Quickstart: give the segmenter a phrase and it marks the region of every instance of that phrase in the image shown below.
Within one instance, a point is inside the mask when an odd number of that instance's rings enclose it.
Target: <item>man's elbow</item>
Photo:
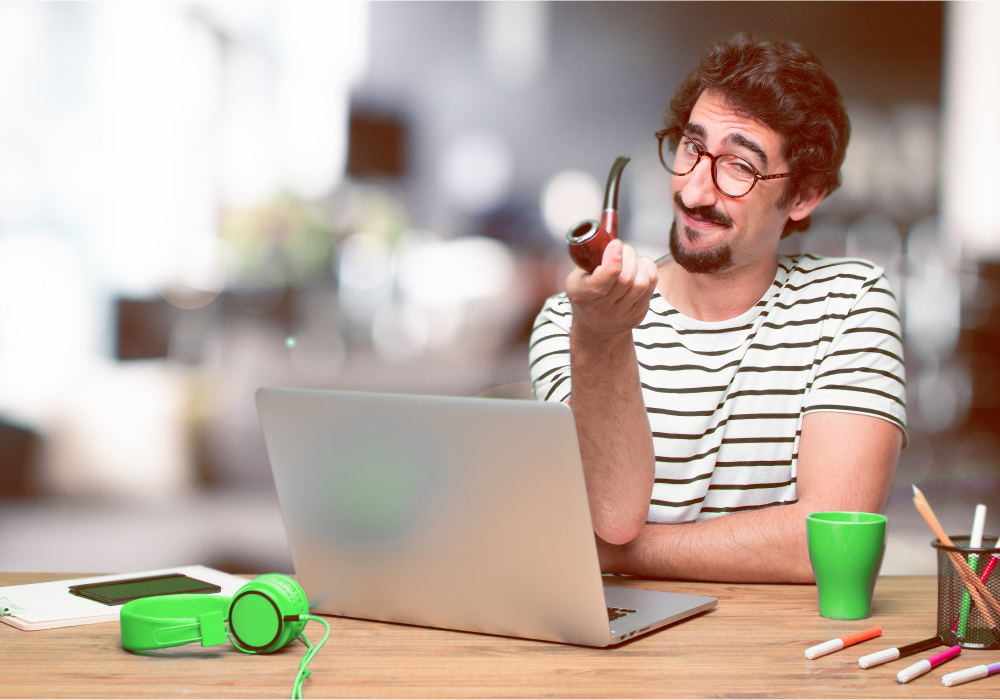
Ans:
[[[638,537],[644,525],[644,522],[636,524],[632,523],[617,523],[600,527],[595,527],[595,532],[601,539],[609,544],[616,545],[623,545],[627,544]]]
[[[625,545],[638,537],[646,524],[648,513],[649,492],[645,492],[641,499],[630,503],[623,500],[597,502],[591,501],[591,514],[594,531],[601,539],[610,544],[617,545]]]

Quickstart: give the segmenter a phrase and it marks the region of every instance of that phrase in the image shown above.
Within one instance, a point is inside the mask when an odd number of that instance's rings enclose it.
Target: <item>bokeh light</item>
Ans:
[[[548,2],[519,2],[491,1],[481,3],[481,25],[483,58],[492,77],[502,86],[512,89],[524,88],[539,79],[548,58],[551,9]]]
[[[348,319],[359,324],[369,323],[381,302],[391,298],[391,249],[386,239],[376,234],[366,233],[357,233],[343,241],[340,253],[339,277],[339,297],[340,305]]]
[[[419,240],[401,247],[396,266],[400,291],[405,298],[420,306],[436,308],[460,305],[470,301],[502,295],[510,287],[514,274],[514,259],[508,248],[502,242],[487,238],[470,236],[451,240]]]
[[[1000,45],[995,36],[1000,23],[1000,2],[956,2],[948,5],[947,45],[949,49],[945,63],[944,92],[944,127],[942,133],[942,182],[941,205],[943,219],[949,234],[962,244],[964,252],[970,257],[995,258],[1000,252],[1000,223],[995,216],[983,215],[981,208],[968,203],[995,201],[1000,188],[1000,173],[993,165],[992,159],[969,145],[974,143],[980,146],[989,143],[996,131],[997,116],[1000,112]]]
[[[487,129],[475,129],[463,134],[447,145],[441,162],[440,181],[444,192],[457,207],[470,213],[476,214],[488,212],[502,202],[510,189],[513,177],[513,162],[509,147],[499,135]]]
[[[542,192],[541,203],[542,214],[546,226],[553,237],[561,241],[571,227],[582,220],[599,218],[603,197],[600,185],[591,174],[578,170],[566,170],[555,175],[546,184]]]

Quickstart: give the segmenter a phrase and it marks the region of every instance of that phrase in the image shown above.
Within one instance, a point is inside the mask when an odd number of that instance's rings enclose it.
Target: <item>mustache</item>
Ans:
[[[681,197],[681,193],[677,192],[674,197],[674,202],[681,211],[689,216],[708,222],[715,223],[728,227],[733,227],[733,220],[713,207],[706,206],[690,208],[684,205]]]

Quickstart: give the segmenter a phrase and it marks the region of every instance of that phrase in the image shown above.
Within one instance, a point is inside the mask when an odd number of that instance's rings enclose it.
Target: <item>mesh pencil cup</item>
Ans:
[[[965,614],[964,639],[958,637],[963,608],[963,593],[966,589],[949,556],[951,552],[957,553],[969,562],[969,555],[978,555],[975,568],[978,578],[989,564],[991,556],[995,554],[1000,558],[1000,550],[997,546],[997,538],[983,538],[983,548],[969,548],[970,537],[952,537],[953,547],[946,546],[936,539],[931,544],[938,551],[938,604],[937,631],[949,646],[957,644],[970,649],[1000,649],[1000,639],[995,638],[978,606],[973,601]],[[1000,571],[993,571],[984,585],[995,598],[1000,599]],[[1000,621],[1000,614],[993,613],[994,620]]]

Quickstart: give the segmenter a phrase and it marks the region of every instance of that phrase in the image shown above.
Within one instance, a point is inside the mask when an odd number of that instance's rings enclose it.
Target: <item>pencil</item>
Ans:
[[[945,533],[929,504],[920,490],[914,485],[912,485],[914,496],[913,500],[916,508],[938,538],[941,543],[950,547],[954,546],[953,542]]]

